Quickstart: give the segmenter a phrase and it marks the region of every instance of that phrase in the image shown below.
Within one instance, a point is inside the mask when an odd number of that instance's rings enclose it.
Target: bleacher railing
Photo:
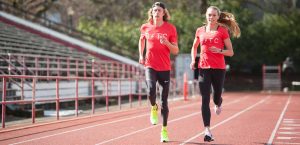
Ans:
[[[109,101],[116,98],[120,109],[122,104],[122,98],[127,97],[131,108],[134,97],[138,97],[138,101],[141,106],[141,101],[146,95],[146,87],[144,81],[144,68],[140,68],[136,66],[114,61],[101,61],[91,58],[87,59],[83,58],[63,57],[44,55],[39,55],[15,53],[0,53],[0,95],[1,100],[0,104],[2,112],[1,118],[2,128],[5,127],[7,111],[8,106],[18,110],[31,110],[32,123],[35,123],[36,120],[37,106],[41,104],[46,104],[55,103],[56,119],[60,119],[61,102],[74,102],[75,116],[78,116],[79,111],[78,107],[81,100],[91,100],[90,105],[91,115],[97,110],[96,101],[105,99],[105,105],[106,111],[109,111]],[[69,34],[73,37],[80,38],[93,39],[100,41],[101,39],[85,34],[69,28],[61,24],[58,24],[44,18],[39,18],[25,11],[16,9],[0,1],[0,9],[12,13],[19,13],[19,16],[34,21],[58,31]],[[177,89],[175,79],[171,79],[170,92],[170,98],[177,96],[179,92]]]
[[[125,96],[131,108],[133,103],[137,103],[142,106],[142,99],[147,100],[146,91],[146,85],[144,82],[144,69],[129,65],[113,61],[99,61],[75,58],[21,54],[12,53],[14,54],[0,54],[0,70],[3,72],[0,75],[0,85],[3,89],[0,89],[1,100],[0,105],[2,109],[2,128],[5,128],[6,118],[7,113],[6,109],[11,106],[16,110],[31,110],[32,123],[36,123],[36,108],[40,109],[39,105],[55,103],[56,119],[60,120],[60,115],[59,113],[61,109],[60,104],[64,102],[73,102],[75,113],[76,118],[79,111],[78,107],[80,100],[90,100],[90,109],[92,115],[100,108],[96,106],[96,102],[100,100],[105,101],[105,105],[106,111],[109,111],[110,101],[112,100],[116,100],[120,110]],[[178,89],[176,92],[176,84],[175,79],[171,79],[170,90],[170,99],[174,98],[179,95]]]
[[[105,61],[97,60],[93,58],[88,59],[84,59],[69,57],[59,57],[55,56],[23,54],[13,53],[0,53],[0,64],[1,62],[0,70],[10,75],[23,75],[46,76],[72,76],[95,77],[105,77],[114,78],[112,77],[121,78],[129,78],[136,77],[138,75],[144,76],[144,69],[139,67],[128,64],[123,63],[116,61],[111,61],[107,60]]]
[[[106,112],[109,112],[110,100],[117,100],[119,108],[120,110],[121,108],[124,97],[128,100],[128,103],[131,109],[134,102],[136,103],[137,101],[133,101],[134,97],[138,99],[138,103],[140,107],[142,104],[142,99],[147,100],[147,95],[146,97],[144,78],[123,78],[91,77],[76,77],[54,76],[37,76],[15,75],[0,75],[2,87],[1,92],[2,96],[0,104],[2,109],[2,128],[5,128],[7,111],[6,110],[7,107],[11,107],[18,108],[15,110],[24,110],[24,105],[27,105],[27,112],[31,112],[32,123],[36,123],[36,113],[37,115],[36,107],[37,105],[55,103],[56,120],[60,120],[61,103],[65,102],[69,102],[74,103],[74,109],[70,109],[76,112],[73,114],[78,118],[79,110],[79,101],[84,100],[90,100],[90,115],[94,115],[97,109],[98,111],[100,106],[96,107],[96,100],[104,100],[105,104]],[[14,99],[7,97],[8,81],[10,78],[14,79],[25,80],[32,84],[32,89],[22,90],[28,92],[22,99],[18,98]],[[175,90],[176,86],[175,79],[172,78],[170,88],[170,97],[173,98],[177,95]],[[87,82],[89,87],[85,89],[90,90],[90,93],[87,95],[82,93],[82,89],[86,88],[82,86],[82,82]],[[45,88],[41,83],[36,83],[50,80],[55,83],[55,87],[49,85]],[[66,86],[66,82],[72,85],[73,90],[69,89],[72,93],[65,95],[65,92],[68,92]],[[46,90],[50,95],[47,97],[38,97],[38,94],[45,93]],[[54,94],[50,92],[55,92]]]

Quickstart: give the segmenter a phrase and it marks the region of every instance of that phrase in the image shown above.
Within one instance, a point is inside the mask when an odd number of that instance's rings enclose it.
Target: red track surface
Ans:
[[[68,145],[87,145],[104,144],[141,145],[174,144],[188,144],[192,145],[211,144],[218,144],[223,145],[227,144],[242,145],[250,145],[255,144],[259,145],[266,144],[300,144],[300,94],[276,93],[269,94],[267,93],[250,93],[224,93],[224,99],[223,110],[220,116],[215,115],[212,109],[212,117],[211,128],[215,141],[208,143],[203,143],[203,127],[201,114],[200,112],[201,102],[200,98],[181,101],[170,102],[170,111],[168,127],[170,142],[166,143],[160,143],[160,134],[161,124],[153,126],[149,121],[149,107],[143,107],[117,112],[108,113],[104,115],[95,115],[88,118],[84,118],[66,122],[58,122],[45,125],[33,126],[25,129],[9,130],[0,129],[0,145],[5,144]]]

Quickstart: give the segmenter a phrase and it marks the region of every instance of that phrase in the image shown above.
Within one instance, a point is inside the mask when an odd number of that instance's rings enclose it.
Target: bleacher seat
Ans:
[[[77,51],[72,51],[72,48],[68,47],[37,35],[15,27],[16,26],[11,26],[2,22],[0,22],[0,40],[1,52],[4,53],[22,53],[26,54],[27,53],[32,54],[43,55],[56,56],[65,57],[82,58],[86,58],[89,54]]]

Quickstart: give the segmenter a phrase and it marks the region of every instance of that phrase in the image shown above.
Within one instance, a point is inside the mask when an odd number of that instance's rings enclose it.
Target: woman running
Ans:
[[[203,121],[205,129],[204,141],[208,141],[209,142],[214,140],[211,133],[210,128],[211,113],[209,103],[210,105],[210,100],[211,86],[213,89],[213,99],[215,106],[215,112],[218,116],[221,112],[222,98],[222,89],[224,84],[225,74],[225,61],[224,56],[230,56],[230,57],[234,55],[232,44],[229,35],[228,30],[232,33],[234,37],[240,37],[240,30],[238,25],[234,18],[233,14],[225,12],[221,12],[219,8],[215,6],[209,6],[206,12],[206,25],[199,27],[196,31],[195,37],[191,51],[192,61],[190,65],[191,69],[195,69],[195,60],[197,53],[197,49],[200,44],[201,49],[200,52],[200,60],[198,65],[199,71],[199,85],[202,98],[202,106],[201,108]],[[226,49],[223,49],[225,45]]]

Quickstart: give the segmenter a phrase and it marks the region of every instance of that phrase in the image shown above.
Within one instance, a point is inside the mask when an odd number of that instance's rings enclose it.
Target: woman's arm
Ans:
[[[234,55],[232,44],[230,38],[228,38],[224,40],[224,42],[226,49],[222,49],[214,47],[211,47],[210,50],[214,53],[219,53],[224,55],[225,56],[230,56],[230,57]]]
[[[224,40],[225,45],[226,49],[227,50],[222,50],[220,53],[226,56],[230,56],[231,58],[234,54],[234,53],[232,45],[230,38],[228,38]]]

